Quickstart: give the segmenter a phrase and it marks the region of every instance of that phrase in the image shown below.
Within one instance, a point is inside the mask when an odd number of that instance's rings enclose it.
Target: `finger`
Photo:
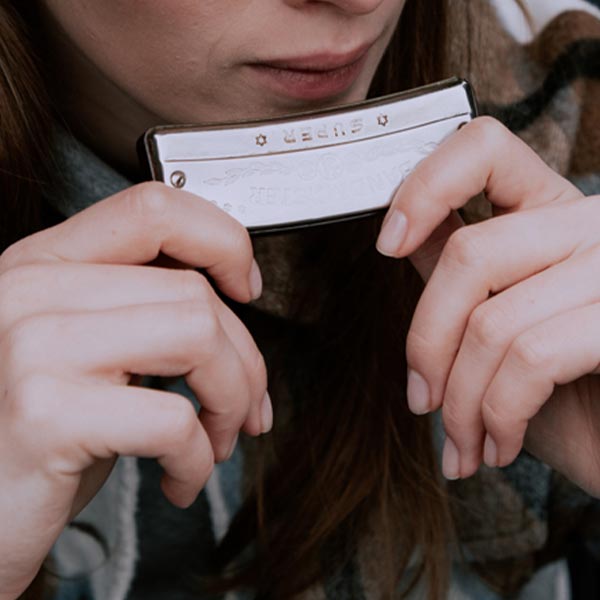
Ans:
[[[481,413],[481,404],[486,392],[511,344],[518,336],[539,323],[565,312],[600,301],[600,248],[595,247],[543,271],[500,293],[477,307],[471,315],[458,352],[448,379],[443,401],[444,429],[452,440],[459,454],[459,475],[466,478],[475,472],[481,461],[484,431]]]
[[[4,370],[13,379],[41,370],[72,378],[77,377],[125,385],[129,373],[144,375],[175,376],[183,375],[205,411],[212,413],[208,433],[218,460],[225,460],[241,426],[246,420],[250,404],[250,386],[245,368],[208,299],[204,304],[197,302],[147,305],[81,313],[35,315],[15,324],[3,338],[1,348]]]
[[[378,250],[384,254],[397,257],[410,255],[429,237],[434,229],[445,220],[451,210],[461,207],[471,198],[484,191],[491,204],[504,211],[518,211],[562,200],[578,198],[583,196],[578,189],[547,166],[535,152],[500,123],[489,117],[480,117],[463,127],[448,139],[433,153],[421,161],[398,189],[389,208],[378,241]]]
[[[261,282],[259,269],[253,259],[252,245],[247,231],[241,224],[211,203],[187,192],[172,189],[161,183],[151,182],[137,185],[93,205],[60,224],[23,239],[7,249],[0,259],[0,272],[27,263],[64,261],[75,262],[124,264],[144,264],[156,259],[160,252],[192,266],[206,268],[222,291],[237,301],[245,302],[260,295]]]
[[[247,373],[250,388],[251,406],[243,430],[250,435],[257,435],[271,431],[273,420],[273,412],[270,397],[267,390],[267,373],[265,361],[253,338],[247,329],[234,313],[224,303],[219,310],[219,317],[222,324],[238,353]]]
[[[176,270],[152,267],[72,263],[54,264],[30,264],[14,268],[0,274],[0,334],[15,322],[28,316],[41,313],[89,311],[151,303],[189,301],[205,297],[210,291],[210,285],[204,276],[192,269]]]
[[[185,301],[201,298],[208,292],[210,285],[202,275],[192,269],[178,270],[122,265],[102,265],[75,263],[63,263],[55,265],[26,265],[12,269],[0,275],[0,335],[15,322],[28,316],[41,313],[95,310],[148,303]],[[263,359],[248,331],[239,320],[226,306],[222,305],[220,317],[229,336],[242,349],[239,353],[251,383],[252,397],[260,400],[253,403],[245,428],[246,433],[256,435],[270,429],[269,419],[270,401],[266,397],[266,373]],[[263,411],[262,398],[265,404]]]
[[[484,459],[489,466],[503,466],[512,462],[521,448],[528,422],[540,409],[552,394],[555,385],[561,385],[574,381],[587,374],[600,373],[600,304],[596,303],[564,313],[537,324],[522,334],[514,341],[489,387],[483,400],[482,412],[487,434]]]
[[[426,241],[409,256],[411,262],[418,272],[423,280],[427,282],[431,276],[448,239],[454,232],[465,225],[460,215],[453,210],[448,216],[432,233]]]
[[[412,374],[409,382],[417,385],[409,385],[409,404],[412,410],[419,414],[437,409],[441,404],[448,377],[472,313],[490,297],[528,277],[566,259],[576,251],[581,251],[597,237],[593,227],[597,219],[597,204],[587,198],[568,204],[563,204],[502,216],[460,229],[451,236],[425,289],[416,308],[407,338],[407,359]],[[475,320],[471,324],[480,344],[489,344],[491,336],[498,336],[497,332],[488,330],[494,324]]]
[[[48,375],[38,373],[21,379],[13,394],[12,422],[19,426],[20,441],[28,444],[37,457],[36,466],[44,464],[52,474],[76,475],[94,464],[96,459],[107,459],[117,455],[131,455],[156,458],[165,470],[161,486],[168,500],[184,508],[192,503],[210,475],[214,463],[211,445],[190,401],[185,397],[169,392],[121,386],[93,385],[61,380]]]

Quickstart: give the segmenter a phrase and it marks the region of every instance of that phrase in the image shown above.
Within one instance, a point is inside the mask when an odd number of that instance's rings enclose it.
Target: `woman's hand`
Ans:
[[[600,380],[596,375],[600,370],[600,197],[585,197],[573,185],[550,169],[529,147],[492,118],[479,118],[462,128],[417,167],[397,191],[378,241],[378,250],[393,257],[409,256],[427,283],[415,313],[407,341],[409,371],[408,398],[410,409],[419,415],[441,407],[447,437],[443,454],[443,472],[449,479],[472,476],[483,459],[488,466],[505,466],[514,460],[523,446],[591,493],[600,497]],[[483,190],[494,209],[495,218],[465,228],[455,211]]]
[[[0,597],[16,597],[28,586],[64,525],[97,493],[119,455],[156,457],[165,470],[161,485],[166,497],[182,508],[192,503],[211,473],[214,462],[226,459],[232,452],[240,429],[254,436],[270,428],[272,415],[266,388],[266,371],[262,357],[246,328],[220,300],[204,276],[192,269],[169,269],[146,265],[162,252],[181,266],[205,267],[222,292],[242,303],[260,295],[261,282],[246,229],[218,208],[190,194],[152,183],[136,186],[92,206],[63,223],[22,240],[7,249],[0,258],[0,574]],[[176,394],[129,385],[132,375],[184,376],[203,407],[199,417],[187,398]]]

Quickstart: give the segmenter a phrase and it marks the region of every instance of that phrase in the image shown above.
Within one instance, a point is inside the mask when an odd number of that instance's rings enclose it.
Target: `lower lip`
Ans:
[[[316,71],[285,69],[272,67],[267,65],[257,64],[251,65],[252,70],[271,91],[289,98],[304,100],[316,100],[334,97],[348,90],[360,74],[366,61],[367,53],[360,59],[349,65],[339,68],[326,71]]]

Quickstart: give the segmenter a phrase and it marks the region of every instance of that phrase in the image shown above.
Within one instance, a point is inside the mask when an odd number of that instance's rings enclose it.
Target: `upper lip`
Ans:
[[[300,71],[326,72],[343,68],[353,64],[360,60],[367,52],[373,43],[366,43],[348,52],[342,53],[338,53],[326,51],[322,51],[303,56],[278,59],[262,60],[255,64],[280,69]]]

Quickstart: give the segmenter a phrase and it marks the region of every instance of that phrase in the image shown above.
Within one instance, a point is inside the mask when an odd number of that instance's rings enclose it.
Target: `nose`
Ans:
[[[325,5],[332,5],[345,12],[358,15],[368,14],[376,10],[385,0],[287,0],[288,4],[295,7],[299,7],[307,5],[316,5],[320,4]]]

